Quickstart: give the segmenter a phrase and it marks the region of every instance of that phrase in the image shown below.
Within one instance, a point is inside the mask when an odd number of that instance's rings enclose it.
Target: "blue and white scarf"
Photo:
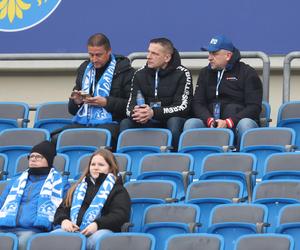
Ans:
[[[40,194],[38,200],[37,211],[37,215],[34,222],[35,227],[45,228],[49,230],[51,229],[55,213],[62,200],[63,196],[63,181],[61,176],[53,167],[49,173],[41,189]],[[16,220],[20,204],[28,178],[28,170],[26,170],[15,180],[3,205],[0,211],[0,226],[16,227]]]
[[[115,70],[116,62],[115,57],[111,53],[111,59],[110,63],[98,82],[95,87],[95,78],[96,70],[92,62],[89,63],[85,71],[82,81],[82,91],[86,93],[90,93],[90,88],[96,87],[94,93],[95,98],[97,96],[108,97],[110,92],[113,76]],[[84,103],[77,113],[73,118],[73,122],[88,125],[104,124],[112,122],[112,115],[104,107],[96,106],[85,104]]]
[[[83,217],[82,222],[80,226],[80,230],[84,229],[95,220],[98,215],[101,214],[102,209],[115,183],[115,178],[113,174],[108,174],[91,203],[89,207],[86,211]],[[82,205],[86,193],[87,187],[86,176],[82,181],[76,188],[73,195],[71,210],[71,221],[76,224],[79,211]]]

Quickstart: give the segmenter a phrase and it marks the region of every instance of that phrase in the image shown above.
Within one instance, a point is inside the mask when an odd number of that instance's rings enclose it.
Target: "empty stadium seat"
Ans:
[[[243,197],[243,185],[240,181],[226,180],[202,180],[191,183],[188,188],[185,203],[190,204],[194,204],[199,207],[201,212],[200,216],[200,220],[201,226],[198,230],[200,232],[205,232],[207,231],[210,213],[213,208],[218,205],[221,204],[235,203],[241,201]]]
[[[146,180],[142,181],[134,181],[126,183],[125,186],[128,192],[131,199],[131,219],[130,221],[133,225],[129,229],[134,232],[140,232],[142,228],[143,218],[144,213],[146,208],[151,205],[156,204],[161,204],[174,201],[176,197],[177,193],[177,188],[175,183],[171,181],[155,180]]]
[[[227,152],[233,146],[234,135],[232,131],[228,129],[226,129],[198,128],[200,129],[193,129],[187,130],[182,133],[180,137],[179,143],[178,152],[191,154],[194,158],[194,165],[193,169],[195,173],[194,179],[199,178],[200,174],[200,170],[203,160],[205,156],[212,153],[216,153]]]
[[[278,111],[277,123],[277,127],[286,127],[294,129],[296,133],[296,139],[295,143],[297,147],[300,147],[300,101],[291,101],[285,103],[281,105]]]
[[[74,233],[62,232],[60,233],[39,233],[34,235],[29,239],[27,247],[27,250],[54,250],[52,249],[59,250],[85,250],[86,248],[86,237],[82,234],[78,233]]]
[[[244,192],[243,196],[249,198],[247,199],[251,202],[253,188],[256,182],[256,177],[255,179],[256,171],[256,157],[252,154],[242,153],[223,153],[211,154],[205,157],[202,164],[199,179],[201,180],[218,179],[222,179],[237,180],[243,183],[244,188]]]
[[[219,235],[207,234],[204,233],[200,234],[194,233],[196,234],[180,234],[174,235],[168,238],[167,241],[165,250],[223,250],[224,248],[224,241],[223,237]]]
[[[131,158],[131,170],[132,174],[131,178],[136,179],[138,171],[139,164],[142,157],[147,154],[152,153],[167,152],[171,146],[172,135],[170,130],[166,129],[154,128],[140,128],[136,129],[128,129],[121,132],[118,138],[117,149],[117,153],[124,153],[128,154]]]
[[[150,154],[146,155],[141,159],[137,179],[140,180],[158,179],[163,180],[170,180],[175,182],[177,186],[177,197],[180,201],[184,199],[186,190],[188,185],[192,180],[193,170],[193,158],[191,155],[179,153],[157,153],[155,154]]]
[[[136,233],[116,233],[112,234],[104,235],[97,243],[97,245],[96,250],[115,250],[119,249],[126,250],[154,250],[155,248],[155,241],[154,237],[150,234]]]
[[[240,237],[237,241],[234,250],[260,250],[258,249],[265,250],[294,250],[294,241],[291,236],[286,235],[272,234],[257,234],[255,235],[245,235]]]
[[[196,205],[190,204],[161,204],[157,205],[152,205],[147,208],[144,215],[143,232],[152,234],[156,240],[156,250],[163,250],[166,245],[166,240],[172,235],[184,233],[191,233],[195,232],[198,224],[200,214],[200,210]]]
[[[266,160],[264,168],[263,176],[262,180],[284,179],[290,179],[288,180],[296,179],[300,180],[300,152],[287,152],[285,153],[278,153],[270,155]]]
[[[281,152],[293,151],[295,142],[295,133],[293,129],[287,128],[253,128],[255,129],[250,129],[243,134],[241,140],[240,151],[243,152],[252,153],[256,155],[257,159],[257,171],[258,173],[257,178],[262,178],[263,174],[263,170],[266,158],[271,154]]]
[[[225,250],[232,250],[235,242],[240,236],[248,234],[253,234],[266,232],[264,227],[268,217],[267,207],[263,205],[257,204],[225,204],[223,205],[219,205],[213,208],[210,218],[208,233],[219,234],[224,237],[225,245]]]
[[[16,161],[19,156],[26,153],[30,152],[33,146],[45,140],[49,140],[50,136],[49,132],[43,129],[27,128],[19,128],[15,129],[9,129],[3,130],[0,134],[0,153],[7,155],[8,159],[8,164],[7,171],[8,173],[7,178],[12,177],[15,171]]]
[[[268,232],[274,232],[275,230],[277,220],[280,209],[284,206],[288,204],[299,203],[300,201],[300,180],[296,181],[297,180],[271,180],[269,181],[264,181],[256,185],[253,192],[253,203],[259,204],[263,204],[268,207],[269,217],[268,222],[270,223],[270,227],[268,228]]]
[[[27,123],[29,122],[28,118],[29,112],[29,105],[25,103],[21,102],[0,102],[0,132],[5,129],[16,128],[23,128],[27,127]]]
[[[0,237],[1,247],[0,245],[1,250],[17,250],[18,248],[18,239],[16,235],[12,233],[0,233]]]
[[[42,128],[48,130],[50,133],[57,129],[61,128],[67,125],[72,124],[72,117],[73,117],[68,111],[68,102],[46,102],[48,103],[43,103],[38,106],[36,111],[35,118],[34,127],[37,128]]]
[[[287,205],[283,207],[280,209],[277,224],[276,230],[275,232],[280,234],[289,235],[294,239],[295,245],[295,249],[300,249],[300,205],[299,203],[297,204],[293,204]]]

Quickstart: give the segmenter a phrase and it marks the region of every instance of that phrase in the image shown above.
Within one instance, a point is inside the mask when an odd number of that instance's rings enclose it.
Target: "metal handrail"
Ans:
[[[88,54],[86,53],[25,53],[23,54],[0,54],[0,60],[4,61],[21,60],[84,60],[88,58]]]
[[[263,100],[268,102],[269,100],[269,93],[270,71],[270,60],[268,56],[268,55],[263,52],[259,51],[241,51],[241,57],[244,58],[258,58],[262,60],[263,62],[263,77],[262,75],[263,81]],[[207,58],[208,54],[207,52],[179,52],[181,59],[203,59]],[[128,57],[132,63],[134,60],[145,59],[146,59],[147,55],[147,52],[136,52],[129,54]]]
[[[295,52],[291,52],[285,56],[284,60],[283,71],[283,92],[282,96],[283,100],[283,103],[290,101],[290,85],[291,67],[291,61],[296,58],[300,58],[300,52],[294,51]]]

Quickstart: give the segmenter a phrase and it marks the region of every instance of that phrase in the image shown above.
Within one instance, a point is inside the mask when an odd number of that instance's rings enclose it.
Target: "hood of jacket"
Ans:
[[[178,51],[174,47],[174,51],[170,61],[165,69],[160,69],[159,72],[159,77],[164,76],[169,74],[175,70],[176,70],[177,67],[181,65],[181,59]],[[148,68],[148,67],[146,64],[146,69],[149,71],[154,75],[156,70],[152,68]]]
[[[115,75],[119,74],[132,69],[130,60],[126,57],[122,55],[114,55],[116,59],[117,62],[114,74]]]

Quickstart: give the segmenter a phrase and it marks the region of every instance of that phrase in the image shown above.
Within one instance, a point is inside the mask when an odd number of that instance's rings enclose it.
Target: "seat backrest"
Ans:
[[[8,160],[6,155],[4,154],[0,154],[0,179],[1,181],[4,177],[5,179],[4,172],[2,172],[7,170],[7,168]]]
[[[90,158],[91,158],[92,154],[85,154],[83,155],[79,158],[77,167],[76,171],[75,176],[77,175],[81,175],[87,166],[88,166]]]
[[[267,181],[264,181],[260,183],[259,183],[254,187],[253,196],[253,202],[254,202],[260,199],[276,198],[280,198],[298,200],[299,203],[300,201],[300,181],[294,180],[271,180]]]
[[[57,154],[54,159],[53,164],[53,165],[57,171],[62,173],[65,171],[67,171],[69,162],[68,156],[63,154]],[[22,172],[28,168],[29,164],[28,158],[28,154],[24,154],[20,156],[19,157],[16,162],[16,165],[15,174]]]
[[[275,250],[293,250],[294,248],[294,240],[289,235],[271,234],[257,234],[253,235],[246,235],[242,236],[238,239],[236,243],[235,250],[250,250],[254,249]]]
[[[103,236],[97,243],[97,245],[96,250],[110,250],[114,249],[131,250],[135,249],[142,250],[154,250],[155,245],[155,241],[154,237],[150,234],[138,233],[113,233],[115,234],[111,234]]]
[[[207,233],[200,234],[194,233],[192,234],[179,234],[171,236],[167,241],[167,245],[166,250],[184,250],[182,249],[191,250],[223,250],[224,244],[223,236],[222,238],[220,235],[206,234]]]
[[[201,174],[203,174],[210,171],[233,171],[248,172],[252,171],[256,169],[256,159],[254,155],[245,153],[219,153],[215,154],[211,154],[205,157],[203,161],[202,167],[201,170]]]
[[[300,163],[299,165],[300,159],[300,152],[289,152],[285,153],[278,153],[270,155],[266,160],[266,166],[265,164],[264,174],[275,171],[299,171],[300,173]]]
[[[58,137],[57,145],[57,149],[59,149],[66,146],[93,146],[99,148],[97,147],[106,146],[110,146],[111,136],[110,132],[106,129],[92,128],[80,128],[78,129],[68,129],[61,132]]]
[[[256,224],[259,223],[266,222],[267,214],[267,209],[265,206],[258,204],[222,204],[224,205],[219,205],[214,208],[211,213],[210,221],[210,225],[217,224],[217,223],[234,222],[239,222]]]
[[[148,207],[145,212],[144,219],[144,224],[158,222],[170,222],[187,223],[185,224],[191,223],[198,222],[200,213],[199,209],[197,206],[190,204],[162,204],[158,205],[153,205]]]
[[[129,156],[129,155],[121,153],[113,153],[116,159],[119,169],[120,172],[124,172],[127,171],[131,164],[131,160]]]
[[[200,199],[211,198],[209,199],[218,198],[222,198],[230,200],[233,200],[233,198],[242,198],[243,191],[243,187],[242,183],[238,181],[228,180],[203,180],[195,182],[194,182],[189,185],[187,192],[186,198],[186,202],[187,202],[194,199]]]
[[[66,102],[46,102],[48,103],[43,103],[38,106],[35,117],[35,122],[40,121],[38,120],[49,119],[61,118],[68,119],[72,119],[73,116],[68,112],[68,103]]]
[[[48,131],[43,129],[27,128],[20,128],[16,129],[9,129],[3,130],[0,134],[0,146],[17,146],[15,145],[22,146],[33,146],[45,140],[49,140],[50,136],[49,132]]]
[[[150,128],[140,128],[138,129],[128,129],[120,133],[118,140],[117,150],[118,149],[128,146],[158,146],[156,147],[165,146],[170,146],[172,137],[171,133],[168,129]]]
[[[144,156],[141,162],[140,171],[140,173],[146,172],[157,171],[170,171],[187,172],[192,170],[193,162],[193,160],[191,156],[187,154],[173,153],[161,153],[157,154],[149,154]]]
[[[34,235],[29,239],[28,246],[27,250],[41,250],[39,249],[48,250],[56,249],[73,250],[85,250],[86,243],[86,239],[84,235],[80,234],[68,233],[39,233]]]
[[[29,110],[29,105],[25,103],[19,102],[0,102],[0,120],[1,118],[10,119],[15,119],[13,120],[25,118],[26,119],[28,118]]]
[[[12,233],[0,233],[0,235],[1,249],[6,250],[17,250],[18,248],[18,239],[16,235]]]
[[[283,224],[294,223],[300,223],[300,204],[290,204],[281,208],[279,215],[277,226],[279,226]]]
[[[295,133],[292,129],[288,128],[280,128],[276,127],[276,128],[272,127],[274,128],[255,128],[247,130],[242,136],[241,143],[241,150],[246,147],[252,146],[265,145],[274,145],[278,146],[293,145],[295,144]]]
[[[297,118],[300,118],[300,101],[289,101],[291,102],[287,102],[281,105],[278,111],[277,124],[278,125],[280,124],[282,120]]]
[[[170,181],[156,180],[146,180],[142,181],[137,181],[127,182],[125,185],[131,199],[140,198],[155,198],[160,199],[175,198],[176,194],[176,187],[174,183]]]
[[[271,107],[269,103],[265,101],[263,101],[262,104],[262,109],[260,115],[260,126],[263,127],[269,127],[269,122],[271,121],[270,117],[271,111]]]
[[[234,136],[232,131],[228,129],[218,129],[204,128],[201,128],[197,129],[191,129],[183,132],[180,137],[179,144],[179,150],[180,150],[185,147],[196,146],[218,146],[220,147],[228,145],[232,145]]]
[[[3,180],[5,181],[0,181],[0,197],[1,195],[9,181],[7,180]]]

